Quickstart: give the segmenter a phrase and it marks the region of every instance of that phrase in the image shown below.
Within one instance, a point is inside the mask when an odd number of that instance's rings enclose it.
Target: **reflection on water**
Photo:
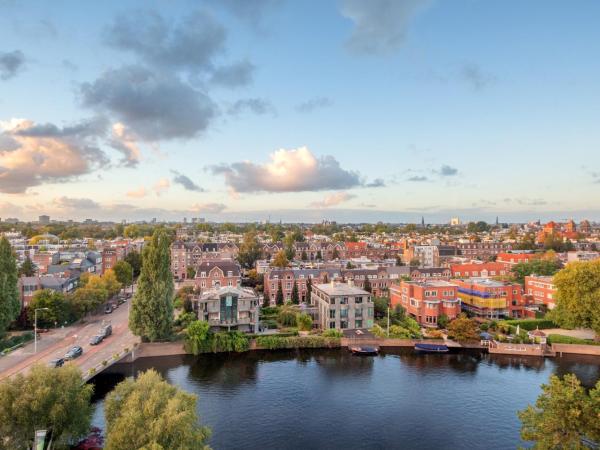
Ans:
[[[378,357],[356,357],[343,349],[267,352],[257,351],[244,354],[149,358],[139,360],[132,364],[116,365],[94,379],[97,408],[93,423],[103,425],[102,399],[111,388],[125,377],[155,367],[168,381],[200,396],[198,410],[203,422],[213,429],[212,447],[216,449],[301,449],[324,448],[369,449],[373,448],[440,449],[472,448],[477,449],[514,449],[519,443],[519,425],[516,412],[535,400],[540,391],[539,386],[553,374],[576,373],[589,388],[600,378],[599,360],[591,357],[567,357],[551,359],[485,354],[475,352],[417,355],[410,349],[386,350]]]

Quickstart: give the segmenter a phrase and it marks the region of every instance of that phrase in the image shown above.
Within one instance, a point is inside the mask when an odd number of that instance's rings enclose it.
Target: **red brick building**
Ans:
[[[403,307],[409,315],[413,317],[420,325],[428,327],[437,327],[439,317],[443,314],[447,316],[450,320],[456,318],[461,311],[461,303],[458,297],[458,290],[457,286],[445,281],[427,281],[423,282],[405,281],[401,281],[399,285],[395,284],[390,287],[390,296],[391,306],[394,307],[398,305]]]
[[[227,286],[237,288],[241,287],[241,270],[239,265],[232,260],[204,260],[196,268],[196,274],[193,283],[195,288],[203,292],[209,289],[225,287]]]
[[[488,262],[479,264],[475,263],[469,264],[454,264],[450,265],[452,277],[462,278],[475,277],[480,277],[484,278],[507,275],[510,272],[506,270],[505,264],[497,262]]]
[[[556,288],[553,282],[553,276],[525,276],[525,293],[532,298],[533,303],[540,305],[544,305],[551,309],[555,307]]]
[[[505,266],[505,270],[510,271],[516,265],[520,263],[527,263],[535,259],[540,258],[541,254],[531,253],[498,253],[496,260],[497,263],[501,263]]]

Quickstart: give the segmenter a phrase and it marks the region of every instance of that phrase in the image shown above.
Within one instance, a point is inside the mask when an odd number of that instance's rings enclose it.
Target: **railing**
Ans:
[[[83,374],[84,380],[88,380],[108,367],[113,364],[126,357],[129,353],[133,353],[139,344],[135,343],[131,348],[125,347],[121,350],[115,353],[108,359],[103,360],[102,362],[93,367],[89,369]]]

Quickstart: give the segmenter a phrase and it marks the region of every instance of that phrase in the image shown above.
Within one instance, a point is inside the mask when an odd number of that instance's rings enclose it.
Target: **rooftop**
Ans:
[[[314,286],[326,294],[330,296],[345,295],[370,295],[370,293],[353,285],[346,283],[332,282],[330,283],[318,284]]]

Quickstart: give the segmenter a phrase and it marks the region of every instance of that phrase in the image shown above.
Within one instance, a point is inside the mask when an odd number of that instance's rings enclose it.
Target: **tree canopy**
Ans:
[[[538,275],[547,276],[554,275],[560,268],[559,262],[555,259],[534,259],[533,261],[520,263],[515,265],[512,270],[515,280],[523,285],[525,276],[529,276],[533,274]]]
[[[114,265],[113,270],[117,280],[121,285],[125,287],[131,285],[133,281],[133,269],[131,265],[126,260],[121,260]]]
[[[255,264],[256,260],[260,259],[262,253],[262,249],[258,241],[256,231],[250,231],[244,234],[242,243],[240,245],[237,257],[238,261],[242,267],[249,269],[253,268]]]
[[[129,263],[132,268],[133,272],[133,277],[136,278],[139,276],[141,270],[142,262],[141,256],[139,252],[134,249],[125,256],[124,260]]]
[[[18,278],[18,274],[15,257],[13,255],[10,243],[4,236],[0,240],[0,336],[5,332],[9,324],[17,318],[21,308],[19,294],[17,284]]]
[[[590,440],[600,443],[600,380],[588,393],[574,374],[566,374],[562,379],[554,375],[550,379],[549,384],[542,385],[542,393],[536,401],[535,405],[531,405],[517,414],[522,422],[521,435],[522,440],[535,442],[533,448],[541,450],[578,449],[591,448],[583,443]]]
[[[449,338],[461,342],[476,341],[480,339],[480,331],[477,322],[461,314],[459,317],[451,321],[447,326]]]
[[[163,229],[157,229],[149,243],[144,247],[142,270],[138,280],[137,289],[132,302],[129,320],[129,326],[132,332],[146,340],[153,341],[167,338],[172,333],[174,286],[173,279],[170,267],[170,238]]]
[[[35,291],[28,306],[28,317],[31,323],[34,321],[35,309],[40,308],[47,308],[47,310],[38,311],[38,324],[44,326],[52,326],[56,324],[62,324],[68,320],[72,312],[72,307],[70,303],[62,292],[49,289]]]
[[[136,380],[129,378],[121,383],[107,396],[105,404],[105,413],[107,428],[106,450],[137,449],[167,450],[208,449],[206,444],[211,430],[200,425],[196,410],[197,397],[168,384],[154,369],[141,374]]]
[[[568,264],[554,276],[554,283],[557,289],[556,298],[556,306],[551,312],[551,317],[558,325],[570,328],[579,327],[592,328],[596,333],[600,333],[600,260],[583,262],[575,262]]]
[[[280,250],[275,256],[272,264],[274,267],[283,268],[287,267],[289,263],[288,259],[284,250]]]
[[[25,276],[30,277],[35,275],[36,271],[36,267],[28,255],[25,260],[19,269],[19,276]]]
[[[45,429],[51,431],[55,448],[62,448],[86,435],[89,430],[92,413],[90,401],[93,389],[91,385],[82,383],[81,374],[77,366],[69,365],[56,369],[36,364],[26,376],[19,374],[2,382],[0,388],[0,448],[20,450],[31,448],[35,430]]]

